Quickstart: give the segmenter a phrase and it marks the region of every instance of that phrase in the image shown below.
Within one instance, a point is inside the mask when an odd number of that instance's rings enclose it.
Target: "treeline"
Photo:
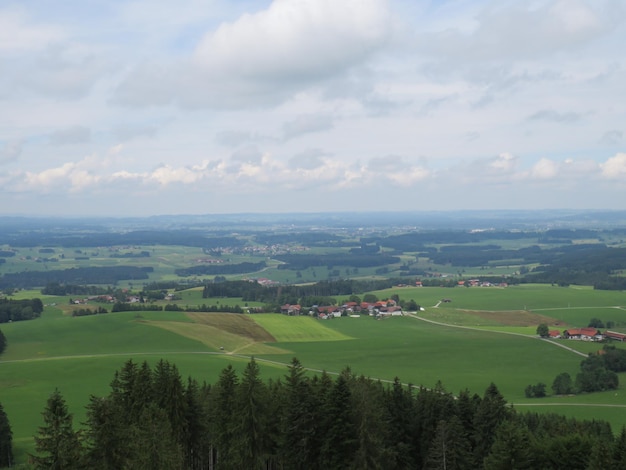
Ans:
[[[242,313],[245,311],[238,305],[233,306],[219,305],[209,305],[203,304],[199,306],[188,306],[182,307],[177,304],[167,304],[163,306],[159,305],[139,302],[130,303],[126,302],[115,302],[112,307],[111,312],[115,313],[120,312],[164,311],[206,312]]]
[[[578,246],[574,245],[570,250],[553,250],[549,253],[550,257],[543,260],[546,264],[537,267],[525,277],[525,282],[540,283],[552,283],[560,285],[574,284],[579,285],[592,285],[597,289],[620,290],[626,289],[626,278],[615,275],[626,268],[626,248],[612,248],[601,245],[588,245]]]
[[[394,256],[383,254],[363,254],[337,253],[335,254],[320,254],[316,255],[298,254],[286,254],[276,255],[274,258],[285,263],[278,266],[279,269],[304,270],[312,267],[325,266],[329,268],[336,266],[346,266],[358,268],[383,266],[400,262],[400,258]]]
[[[111,246],[164,245],[186,246],[203,248],[234,247],[243,246],[246,242],[234,236],[208,236],[197,230],[137,230],[120,233],[96,231],[88,233],[73,233],[69,230],[65,233],[40,232],[38,229],[31,231],[22,231],[18,233],[0,234],[0,243],[16,247],[35,247],[44,245],[71,248]]]
[[[208,264],[176,269],[175,272],[178,276],[185,277],[192,276],[215,275],[237,274],[241,274],[259,271],[265,267],[266,267],[266,263],[263,261],[257,263],[249,262],[245,262],[233,264]]]
[[[58,282],[50,282],[40,291],[44,295],[53,295],[57,296],[74,295],[104,295],[110,293],[112,289],[89,285],[66,284],[62,284]]]
[[[304,285],[262,286],[256,282],[244,281],[230,281],[207,284],[203,290],[203,298],[226,297],[241,297],[243,301],[253,301],[271,304],[299,304],[301,299],[309,297],[333,297],[344,295],[362,294],[369,291],[386,289],[407,280],[391,279],[365,281],[351,280],[322,281],[314,284]]]
[[[104,397],[91,396],[83,429],[75,430],[71,415],[61,393],[57,390],[49,397],[43,413],[43,424],[35,438],[37,454],[31,457],[36,469],[62,468],[71,469],[97,468],[197,469],[407,469],[411,468],[486,469],[520,468],[565,469],[617,469],[626,466],[626,430],[615,439],[608,422],[580,421],[553,414],[522,414],[510,408],[495,385],[491,383],[482,397],[464,390],[456,397],[439,386],[432,390],[403,386],[398,379],[389,385],[361,376],[356,376],[347,368],[333,380],[327,373],[310,377],[295,358],[282,380],[262,382],[258,364],[252,359],[239,377],[230,365],[222,371],[216,383],[209,385],[190,378],[184,382],[175,366],[161,359],[152,370],[146,362],[140,365],[128,360],[112,380],[110,393]]]
[[[270,233],[265,233],[257,234],[254,238],[256,243],[266,245],[289,244],[295,244],[307,246],[329,247],[344,246],[354,246],[355,242],[345,242],[343,237],[338,235],[325,232],[310,232]]]
[[[52,283],[84,285],[87,284],[107,284],[112,285],[123,280],[137,280],[148,279],[149,273],[154,271],[154,267],[114,266],[107,267],[81,267],[62,270],[38,271],[30,271],[15,273],[7,273],[0,277],[0,289],[9,288],[29,288],[45,286]]]
[[[43,311],[43,304],[40,299],[36,298],[34,299],[25,299],[21,300],[5,299],[0,299],[0,323],[6,323],[10,321],[16,321],[29,320],[40,317],[40,316]]]
[[[72,316],[75,317],[89,316],[108,313],[108,310],[101,306],[93,309],[87,308],[80,308],[72,311]]]

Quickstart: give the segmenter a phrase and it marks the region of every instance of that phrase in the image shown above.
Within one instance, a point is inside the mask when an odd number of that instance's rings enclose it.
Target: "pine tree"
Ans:
[[[7,341],[6,338],[3,333],[1,329],[0,332],[0,353],[1,355],[4,351],[7,345]]]
[[[131,437],[132,453],[126,468],[137,470],[179,470],[183,468],[183,453],[179,444],[173,436],[172,429],[166,411],[157,407],[153,402],[143,409],[139,420],[140,425],[133,427],[133,433]]]
[[[626,426],[622,426],[620,433],[616,439],[614,444],[613,453],[613,457],[616,464],[616,468],[626,468]]]
[[[398,377],[396,377],[390,389],[386,391],[384,402],[386,404],[389,417],[389,423],[390,429],[387,446],[391,453],[388,463],[391,468],[415,468],[416,465],[414,456],[417,454],[414,398],[409,387],[405,389]]]
[[[323,405],[322,428],[323,441],[320,454],[320,467],[330,469],[349,468],[357,448],[356,429],[353,421],[350,390],[347,381],[346,375],[342,373],[335,382]]]
[[[456,416],[452,416],[449,420],[440,420],[437,426],[435,435],[430,445],[428,454],[424,468],[430,470],[469,470],[473,468],[471,458],[471,450],[470,443],[466,436],[460,419]]]
[[[47,470],[53,469],[58,470],[81,468],[81,444],[78,434],[73,429],[72,416],[69,412],[65,400],[57,388],[47,401],[47,405],[43,412],[44,425],[39,428],[39,433],[35,437],[35,447],[38,455],[32,456],[33,462],[36,469]]]
[[[13,466],[12,465],[14,461],[12,447],[12,432],[8,418],[8,417],[1,403],[0,404],[0,468]]]
[[[131,453],[131,438],[130,433],[131,429],[118,404],[111,397],[105,398],[97,397],[92,395],[87,406],[87,416],[85,436],[87,446],[86,457],[90,467],[105,470],[113,470],[127,467],[127,463]]]
[[[318,414],[319,400],[312,390],[311,383],[305,375],[304,369],[297,358],[293,358],[288,373],[285,378],[285,384],[282,393],[283,410],[280,428],[280,434],[282,438],[280,444],[280,453],[285,467],[292,469],[312,469],[316,467],[320,444],[318,426],[319,418]]]
[[[531,440],[528,430],[525,426],[510,420],[503,423],[498,427],[490,453],[484,460],[484,466],[485,470],[518,469],[531,469],[535,468],[533,460],[533,452],[531,446]]]
[[[495,384],[491,383],[486,390],[484,395],[476,411],[474,418],[474,441],[475,445],[474,452],[474,456],[477,462],[481,462],[488,454],[494,439],[495,433],[498,427],[509,415],[509,411],[506,406],[506,402],[501,394]]]
[[[223,469],[235,469],[233,461],[235,454],[233,447],[236,406],[236,395],[239,385],[239,380],[231,364],[223,369],[216,385],[212,388],[210,393],[211,397],[209,404],[209,432],[211,434],[216,456],[212,457],[212,461],[217,461],[218,468]]]
[[[266,386],[259,377],[259,368],[253,357],[243,371],[241,383],[238,388],[236,398],[236,413],[234,422],[233,445],[235,452],[234,462],[237,468],[243,468],[251,470],[265,468],[271,445],[267,431],[268,425],[267,405],[268,395]]]

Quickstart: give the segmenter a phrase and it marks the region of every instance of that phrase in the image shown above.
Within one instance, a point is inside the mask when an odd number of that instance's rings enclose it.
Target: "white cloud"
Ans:
[[[543,158],[535,164],[531,170],[530,174],[531,178],[540,179],[551,179],[558,175],[559,169],[559,165],[555,162],[545,158]]]
[[[91,132],[89,128],[78,125],[67,128],[56,130],[50,136],[50,143],[53,145],[69,145],[73,144],[86,143],[91,140]]]
[[[30,51],[44,49],[51,43],[64,39],[66,36],[60,28],[54,26],[48,25],[37,24],[30,20],[26,11],[20,7],[15,9],[0,9],[0,55],[18,54]]]
[[[626,153],[619,153],[614,156],[610,158],[605,162],[600,164],[601,171],[603,177],[610,179],[626,178]]]
[[[0,148],[0,164],[11,162],[17,160],[22,152],[23,146],[23,142],[20,140],[12,140],[14,141],[5,142]]]
[[[283,127],[284,133],[284,139],[292,139],[304,134],[311,133],[320,132],[332,129],[333,127],[333,122],[331,117],[327,115],[313,115],[301,115],[292,121],[285,123]]]

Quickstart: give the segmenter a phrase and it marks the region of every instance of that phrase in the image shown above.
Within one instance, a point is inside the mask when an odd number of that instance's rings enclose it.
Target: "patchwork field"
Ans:
[[[286,371],[285,365],[295,355],[308,369],[336,373],[349,366],[354,373],[391,381],[397,376],[405,383],[432,387],[439,381],[452,393],[466,388],[481,395],[490,382],[495,382],[508,401],[523,410],[554,411],[581,418],[608,420],[618,431],[626,422],[626,375],[622,374],[620,389],[615,392],[533,400],[524,398],[524,387],[541,382],[550,386],[555,376],[564,371],[575,377],[583,354],[596,352],[602,345],[572,341],[560,341],[567,349],[537,338],[535,332],[538,323],[545,322],[561,329],[571,326],[585,326],[591,317],[614,321],[622,330],[626,323],[626,294],[619,292],[600,292],[589,289],[559,288],[548,286],[521,286],[504,289],[428,288],[400,288],[376,293],[381,299],[396,293],[404,299],[413,298],[425,308],[415,316],[395,317],[381,321],[365,316],[358,318],[345,317],[324,321],[306,317],[291,317],[275,314],[240,315],[236,314],[168,312],[130,312],[73,318],[56,307],[47,307],[41,319],[0,325],[10,345],[0,359],[0,398],[12,425],[18,457],[33,449],[32,437],[41,423],[41,412],[50,393],[57,387],[67,400],[78,426],[84,418],[84,407],[90,395],[106,395],[114,372],[127,360],[155,362],[163,358],[176,364],[184,377],[190,375],[199,380],[214,384],[220,371],[231,362],[240,372],[251,355],[261,363],[263,378],[280,378]],[[450,303],[439,303],[442,298],[452,299]]]

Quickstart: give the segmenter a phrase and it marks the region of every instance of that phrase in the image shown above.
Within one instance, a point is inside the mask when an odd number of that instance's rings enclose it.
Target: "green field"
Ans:
[[[286,372],[285,365],[295,356],[310,370],[336,373],[349,366],[354,373],[388,381],[398,377],[404,382],[432,388],[439,380],[447,390],[455,393],[466,388],[481,395],[491,381],[496,384],[507,400],[522,411],[552,411],[587,419],[606,419],[618,431],[626,422],[626,374],[620,377],[622,384],[618,391],[566,397],[524,398],[524,387],[541,382],[550,386],[555,376],[564,371],[575,377],[582,357],[576,351],[586,354],[601,349],[599,344],[560,340],[570,351],[535,336],[537,323],[543,320],[561,329],[571,326],[585,326],[592,316],[626,326],[626,302],[626,293],[531,285],[506,288],[399,288],[376,292],[380,299],[397,293],[403,299],[414,299],[425,308],[415,316],[393,317],[382,321],[365,315],[358,318],[345,317],[324,321],[306,317],[290,317],[274,314],[249,315],[171,312],[129,312],[72,318],[57,307],[47,307],[42,317],[35,320],[0,325],[10,345],[0,359],[0,399],[12,425],[17,456],[22,460],[33,447],[32,437],[41,423],[40,414],[50,393],[57,387],[66,399],[78,425],[84,418],[84,408],[90,394],[105,395],[114,372],[127,360],[155,362],[163,358],[176,364],[184,377],[190,375],[200,381],[215,382],[220,370],[232,362],[239,371],[251,355],[262,364],[263,378],[278,378]],[[183,299],[191,304],[197,304],[199,289],[181,292]],[[449,298],[451,302],[439,305],[441,298]],[[45,298],[46,304],[54,303],[54,298]]]

